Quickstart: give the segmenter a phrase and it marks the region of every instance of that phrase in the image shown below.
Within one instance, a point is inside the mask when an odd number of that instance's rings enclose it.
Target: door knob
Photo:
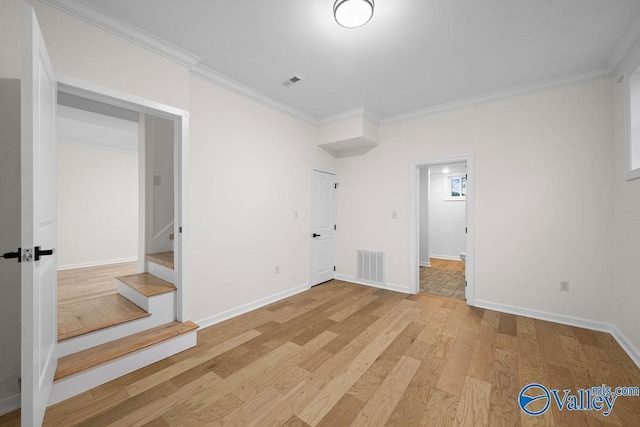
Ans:
[[[7,259],[11,259],[16,258],[19,263],[21,262],[21,248],[18,248],[18,250],[14,252],[7,252],[2,255],[2,258]]]
[[[54,255],[55,249],[46,250],[42,250],[41,251],[40,246],[35,246],[34,250],[35,252],[34,261],[39,261],[41,257],[42,256]]]
[[[313,233],[312,236],[313,238],[322,236],[319,234]]]

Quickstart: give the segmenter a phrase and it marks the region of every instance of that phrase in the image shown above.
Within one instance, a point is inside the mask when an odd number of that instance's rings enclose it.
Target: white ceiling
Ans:
[[[556,79],[591,78],[609,74],[640,34],[640,0],[376,0],[374,17],[366,26],[356,29],[343,29],[332,19],[333,0],[82,0],[47,0],[51,3],[65,4],[67,11],[75,5],[87,11],[89,5],[148,32],[200,58],[198,67],[213,70],[252,89],[257,93],[318,120],[362,107],[378,118],[389,118],[454,102],[545,83]],[[287,88],[281,83],[294,75],[302,76],[303,81]]]

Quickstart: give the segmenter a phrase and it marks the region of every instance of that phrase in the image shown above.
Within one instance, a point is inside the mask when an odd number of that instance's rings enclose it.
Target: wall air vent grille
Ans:
[[[385,253],[381,252],[362,250],[357,250],[357,279],[363,282],[380,285],[385,285]]]

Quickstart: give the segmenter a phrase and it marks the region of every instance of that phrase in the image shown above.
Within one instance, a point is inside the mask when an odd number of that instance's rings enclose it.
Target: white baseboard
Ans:
[[[640,349],[634,346],[628,338],[614,325],[610,334],[613,336],[630,358],[631,358],[638,368],[640,368]]]
[[[307,290],[310,288],[307,283],[300,286],[283,291],[275,294],[240,306],[212,316],[210,316],[195,322],[201,328],[205,328],[248,312],[265,306],[294,295]]]
[[[426,262],[420,261],[419,264],[420,267],[431,267],[431,263],[430,262]]]
[[[4,415],[20,408],[21,406],[21,397],[20,393],[17,393],[0,399],[0,416]]]
[[[598,331],[611,333],[614,325],[606,323],[570,316],[556,314],[543,311],[527,309],[525,308],[496,303],[475,299],[474,304],[475,307],[487,309],[541,320]]]
[[[368,283],[349,276],[341,275],[336,275],[336,280],[340,280],[357,284],[388,290],[408,294],[412,294],[408,286],[403,286],[387,283],[383,285]]]
[[[572,326],[603,332],[610,333],[636,365],[640,368],[640,349],[636,348],[631,342],[615,325],[571,316],[561,315],[502,304],[494,303],[475,299],[474,304],[475,307],[527,317]]]
[[[457,255],[448,255],[434,254],[430,254],[429,257],[431,258],[440,259],[457,261],[461,261],[459,254]]]
[[[73,269],[91,267],[108,265],[113,264],[117,264],[121,263],[138,261],[138,257],[131,257],[127,258],[113,259],[110,260],[94,261],[82,263],[61,265],[58,266],[58,271]]]

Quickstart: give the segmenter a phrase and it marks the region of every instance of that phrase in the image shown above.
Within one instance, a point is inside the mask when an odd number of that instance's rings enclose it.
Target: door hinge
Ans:
[[[337,230],[337,225],[334,224],[334,230]]]
[[[182,228],[180,225],[179,229],[179,233],[182,233]]]
[[[465,233],[469,232],[468,231],[467,227],[465,227]]]
[[[333,267],[334,273],[336,270],[336,266]]]
[[[334,183],[334,188],[337,189],[338,189],[339,183]]]

